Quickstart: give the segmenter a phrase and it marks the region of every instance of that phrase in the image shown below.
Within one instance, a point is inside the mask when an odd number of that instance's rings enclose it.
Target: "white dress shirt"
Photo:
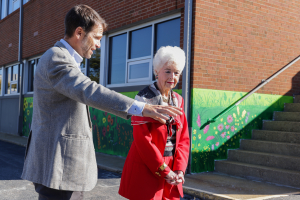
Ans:
[[[128,113],[128,114],[138,116],[142,116],[142,112],[144,108],[145,104],[145,103],[135,100],[131,107],[129,108]],[[66,47],[70,54],[74,59],[77,64],[80,69],[80,65],[83,60],[83,59],[64,39],[61,39],[60,42]]]

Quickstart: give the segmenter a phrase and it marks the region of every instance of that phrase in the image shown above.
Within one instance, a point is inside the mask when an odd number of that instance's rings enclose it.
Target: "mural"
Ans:
[[[93,134],[94,144],[96,152],[99,152],[113,155],[117,155],[126,157],[131,145],[133,140],[132,131],[131,120],[126,120],[106,112],[101,111],[97,109],[90,107],[90,111],[93,128]],[[125,92],[121,94],[123,94],[133,99],[138,92]]]
[[[227,150],[239,148],[239,139],[250,139],[252,130],[255,129],[261,129],[262,125],[262,120],[271,120],[273,116],[273,112],[283,110],[284,104],[293,102],[293,98],[290,96],[268,95],[264,94],[254,94],[246,100],[228,112],[218,117],[215,122],[208,124],[207,121],[217,116],[228,107],[247,93],[214,90],[196,89],[192,89],[191,117],[192,135],[192,172],[214,171],[214,159],[227,159]]]
[[[30,132],[32,120],[33,102],[33,98],[31,97],[26,97],[25,99],[24,97],[23,112],[23,128],[22,130],[23,136],[29,137],[28,136]]]
[[[246,94],[246,93],[225,91],[200,89],[192,89],[191,105],[191,118],[190,125],[192,128],[192,172],[214,171],[214,159],[227,159],[227,150],[239,148],[239,139],[250,139],[252,130],[255,129],[261,129],[262,124],[262,120],[272,120],[273,112],[283,110],[284,103],[292,103],[294,99],[290,96],[286,96],[259,94],[254,94],[238,106],[218,117],[215,122],[208,124],[208,120],[214,118],[236,101]],[[108,113],[90,107],[91,118],[93,125],[93,139],[96,152],[122,156],[126,157],[133,140],[131,121],[120,118]],[[23,135],[28,136],[32,119],[32,97],[24,99],[24,108]],[[133,99],[138,92],[126,92],[121,94],[123,94]],[[174,90],[180,94],[182,90]]]

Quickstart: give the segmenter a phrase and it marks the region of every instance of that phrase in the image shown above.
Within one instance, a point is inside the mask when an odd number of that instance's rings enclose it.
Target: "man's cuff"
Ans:
[[[143,116],[142,113],[145,106],[145,103],[141,102],[135,100],[131,107],[129,108],[128,113],[129,115],[133,115],[142,117]]]

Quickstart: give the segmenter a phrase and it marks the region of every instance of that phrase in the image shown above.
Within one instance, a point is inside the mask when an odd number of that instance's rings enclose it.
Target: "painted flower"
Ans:
[[[28,111],[27,109],[27,115],[31,114],[30,113],[29,109]]]
[[[198,113],[197,122],[198,127],[202,126],[201,125],[201,122],[200,115]]]
[[[232,133],[233,131],[234,133],[235,128],[233,125],[231,128]]]
[[[27,119],[26,120],[26,115],[24,118],[25,123]]]
[[[206,141],[209,141],[215,138],[214,136],[208,136],[206,139]]]
[[[106,128],[104,126],[102,130],[102,134],[105,138],[106,132]]]
[[[220,121],[223,122],[223,118],[221,118]]]
[[[109,132],[110,128],[109,124],[108,126],[107,124],[107,132]]]
[[[216,142],[216,146],[219,146],[219,142]]]
[[[198,143],[198,147],[200,147],[200,143]]]
[[[230,114],[227,118],[227,122],[230,123],[233,121],[233,118]]]
[[[197,132],[195,128],[193,131],[193,134],[197,134],[195,133]]]
[[[214,145],[213,143],[211,149],[212,147],[212,152],[214,149]]]
[[[93,120],[95,120],[96,122],[97,119],[95,115],[93,116]]]
[[[198,138],[201,139],[201,134],[200,135],[199,133]]]
[[[233,112],[233,117],[236,118],[236,114],[234,113]]]
[[[245,111],[247,110],[243,110],[242,114],[242,118],[244,118],[247,112]]]
[[[239,105],[238,107],[237,105],[237,114],[240,115]]]
[[[113,127],[114,122],[113,118],[111,118],[110,122]]]
[[[103,123],[107,122],[106,121],[106,118],[103,118]]]
[[[225,128],[228,130],[230,127],[230,125],[226,125]]]
[[[245,123],[249,122],[248,121],[248,115],[245,119]]]
[[[209,129],[209,125],[206,125],[203,131],[205,135],[207,133]]]
[[[231,136],[227,135],[227,139],[230,139],[230,137]]]
[[[218,126],[218,130],[221,131],[224,129],[224,125],[223,124],[219,124]]]
[[[109,123],[111,120],[111,115],[110,116],[109,114],[107,119]]]
[[[221,135],[222,138],[224,138],[226,134],[226,132],[223,132]]]
[[[194,135],[193,138],[194,142],[196,139],[196,137]]]

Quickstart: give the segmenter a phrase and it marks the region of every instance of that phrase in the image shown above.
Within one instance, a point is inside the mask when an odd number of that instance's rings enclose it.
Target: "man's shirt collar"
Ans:
[[[77,63],[79,68],[80,68],[80,65],[83,60],[83,58],[67,43],[69,42],[67,42],[63,39],[61,39],[60,42],[63,43],[63,44],[67,49],[72,57],[74,58],[76,63]]]

